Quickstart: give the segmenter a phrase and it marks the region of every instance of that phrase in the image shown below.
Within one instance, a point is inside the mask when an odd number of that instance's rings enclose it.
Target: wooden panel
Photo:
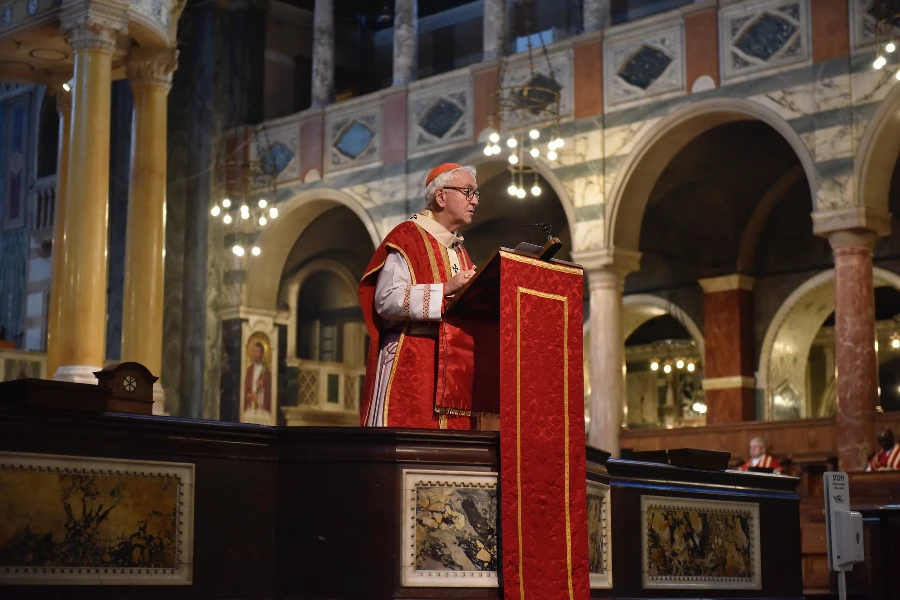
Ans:
[[[820,523],[807,523],[803,528],[801,538],[801,547],[803,554],[820,554],[827,553],[827,548],[826,527],[824,522]]]

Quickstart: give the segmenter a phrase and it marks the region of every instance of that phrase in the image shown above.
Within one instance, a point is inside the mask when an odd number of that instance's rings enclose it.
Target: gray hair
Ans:
[[[762,437],[754,437],[750,442],[751,444],[755,443],[759,445],[764,449],[766,449],[767,445],[765,441]]]
[[[470,165],[465,165],[458,168],[447,171],[439,175],[427,185],[425,196],[425,209],[433,210],[436,190],[448,185],[454,173],[461,172],[465,172],[470,174],[475,178],[477,172],[475,167]]]

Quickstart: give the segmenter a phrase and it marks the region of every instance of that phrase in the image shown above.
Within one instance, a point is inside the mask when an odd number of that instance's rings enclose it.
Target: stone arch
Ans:
[[[766,419],[771,419],[774,411],[773,403],[775,392],[786,384],[791,385],[801,396],[801,417],[808,417],[808,402],[805,396],[805,380],[808,357],[814,340],[822,326],[834,310],[834,270],[830,269],[812,277],[799,286],[780,306],[768,327],[761,347],[759,365],[756,379],[757,387],[764,394]],[[900,290],[900,276],[879,267],[873,267],[873,276],[876,287],[890,286]]]
[[[297,347],[297,331],[298,327],[297,316],[299,293],[305,281],[314,274],[321,271],[328,271],[336,275],[355,295],[358,283],[356,279],[347,267],[337,261],[329,259],[316,259],[305,265],[283,283],[280,293],[280,305],[286,306],[289,312],[287,335],[287,348],[289,352]]]
[[[900,85],[896,85],[882,101],[867,126],[859,145],[860,149],[855,162],[855,172],[858,184],[858,197],[862,201],[856,203],[872,208],[875,213],[882,214],[889,212],[889,193],[893,171],[900,152]]]
[[[701,360],[705,355],[705,345],[703,335],[697,323],[679,306],[659,296],[648,294],[635,294],[623,297],[623,334],[622,343],[643,324],[654,318],[668,314],[677,320],[689,334],[695,343]],[[584,346],[583,354],[584,360],[585,386],[586,399],[590,388],[589,376],[590,360],[590,320],[586,318],[583,326]]]
[[[644,132],[627,158],[611,190],[606,235],[609,245],[626,250],[638,251],[641,227],[645,208],[657,180],[671,160],[690,142],[698,136],[720,125],[740,121],[756,120],[764,122],[784,137],[797,155],[810,185],[811,197],[816,198],[814,185],[817,180],[815,164],[804,142],[785,120],[771,110],[749,100],[725,98],[716,98],[688,104],[677,109]]]
[[[559,200],[565,214],[569,230],[572,234],[573,252],[582,249],[576,246],[575,225],[575,216],[574,205],[566,188],[550,166],[545,161],[533,158],[526,153],[522,159],[525,164],[536,168],[537,172],[551,187]],[[467,164],[476,167],[479,180],[486,181],[506,171],[509,165],[505,160],[486,156],[482,150],[468,154],[460,164]]]
[[[276,310],[282,272],[294,243],[313,220],[335,206],[345,206],[353,211],[368,231],[373,247],[377,247],[381,239],[372,217],[355,198],[344,192],[327,188],[321,188],[304,191],[278,206],[280,214],[258,237],[257,244],[261,250],[260,256],[251,257],[246,267],[247,279],[243,296],[245,309]]]

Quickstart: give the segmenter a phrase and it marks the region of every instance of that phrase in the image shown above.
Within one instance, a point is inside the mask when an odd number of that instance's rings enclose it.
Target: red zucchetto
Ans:
[[[436,167],[430,171],[426,179],[425,183],[426,187],[438,176],[445,172],[460,168],[461,168],[461,165],[453,163],[445,163]]]

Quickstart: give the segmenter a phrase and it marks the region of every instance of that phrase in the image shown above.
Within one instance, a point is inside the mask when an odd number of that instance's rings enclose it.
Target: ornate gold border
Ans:
[[[517,490],[517,522],[519,549],[519,581],[520,599],[525,600],[523,557],[521,471],[521,299],[523,294],[563,302],[564,313],[563,340],[564,374],[564,400],[565,422],[564,445],[565,475],[564,482],[567,565],[569,599],[574,600],[572,572],[572,542],[571,538],[569,450],[569,388],[568,311],[568,297],[517,286],[516,311],[516,441],[517,461],[516,468]],[[540,266],[555,267],[539,261],[533,261]],[[572,269],[571,272],[581,275],[581,271]],[[534,259],[528,259],[521,262],[529,262]],[[558,269],[571,269],[565,266]],[[523,259],[517,256],[514,260]]]
[[[579,268],[566,266],[519,255],[510,252],[500,251],[500,256],[507,259],[551,270],[570,274],[583,275],[583,269]]]

